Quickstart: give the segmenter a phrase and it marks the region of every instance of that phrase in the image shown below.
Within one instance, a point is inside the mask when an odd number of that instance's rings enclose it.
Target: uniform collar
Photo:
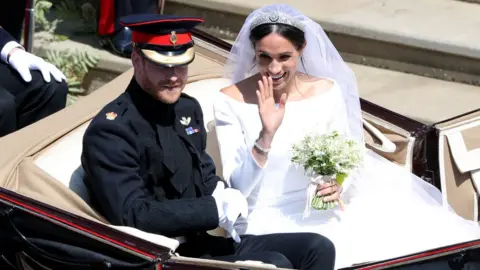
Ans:
[[[143,90],[134,77],[133,77],[126,91],[139,111],[144,117],[152,120],[157,123],[168,124],[172,124],[175,120],[175,107],[176,103],[172,104],[167,104],[162,102],[155,99],[149,94],[144,90]]]

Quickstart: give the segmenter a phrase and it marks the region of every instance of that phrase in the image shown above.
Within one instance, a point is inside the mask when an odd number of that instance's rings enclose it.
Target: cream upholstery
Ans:
[[[81,162],[82,142],[83,136],[89,123],[88,122],[60,139],[51,147],[47,149],[35,160],[36,165],[42,169],[67,187],[74,191],[78,195],[86,202],[90,204],[90,200],[88,192],[83,182],[84,171],[81,167]]]

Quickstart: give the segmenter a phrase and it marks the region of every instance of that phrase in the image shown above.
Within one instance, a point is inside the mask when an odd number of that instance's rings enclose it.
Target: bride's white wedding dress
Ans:
[[[366,154],[363,168],[346,180],[342,196],[346,202],[345,210],[312,211],[310,217],[303,218],[308,182],[303,169],[291,163],[291,145],[302,139],[308,131],[320,133],[336,130],[348,133],[348,122],[340,87],[336,82],[332,88],[309,99],[287,103],[285,117],[273,141],[267,164],[263,168],[259,167],[251,155],[251,150],[261,129],[261,125],[257,105],[241,103],[220,92],[214,104],[216,127],[225,179],[229,180],[232,186],[240,190],[247,196],[249,207],[249,215],[247,219],[239,220],[236,224],[237,232],[245,234],[264,234],[280,232],[315,232],[330,238],[336,246],[336,268],[346,267],[356,263],[386,259],[471,240],[480,239],[480,230],[477,224],[463,219],[443,206],[440,191],[405,170],[370,151]]]

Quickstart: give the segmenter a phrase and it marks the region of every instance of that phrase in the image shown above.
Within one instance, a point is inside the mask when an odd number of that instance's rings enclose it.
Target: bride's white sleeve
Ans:
[[[242,126],[230,104],[225,99],[225,97],[218,97],[213,104],[217,138],[222,163],[223,175],[224,179],[234,188],[240,190],[247,198],[258,185],[262,177],[263,169],[266,164],[262,167],[255,160],[252,155],[252,146],[247,144]]]

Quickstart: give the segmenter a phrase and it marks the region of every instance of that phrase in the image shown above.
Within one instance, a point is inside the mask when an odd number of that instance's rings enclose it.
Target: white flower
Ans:
[[[302,141],[292,146],[292,162],[297,164],[303,166],[306,171],[312,171],[317,174],[320,175],[346,174],[359,165],[363,160],[363,147],[353,140],[349,139],[345,136],[341,135],[337,132],[332,132],[331,134],[315,135],[307,135]]]

